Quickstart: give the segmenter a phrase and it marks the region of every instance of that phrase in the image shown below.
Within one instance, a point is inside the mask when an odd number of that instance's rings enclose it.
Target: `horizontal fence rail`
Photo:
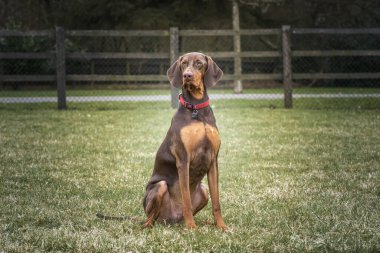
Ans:
[[[380,48],[336,48],[332,49],[315,48],[324,44],[314,41],[309,49],[298,46],[298,37],[304,39],[312,36],[323,37],[327,36],[340,37],[350,35],[360,36],[365,35],[380,36],[380,28],[348,29],[303,29],[285,26],[280,29],[202,30],[180,30],[176,28],[164,30],[131,31],[97,30],[66,30],[59,28],[54,31],[47,30],[39,31],[18,31],[0,30],[0,89],[4,83],[12,83],[25,82],[30,83],[51,82],[57,85],[59,105],[60,110],[66,108],[66,82],[75,83],[81,83],[85,82],[93,84],[102,82],[119,83],[167,83],[166,70],[180,55],[187,52],[185,48],[197,45],[194,41],[206,39],[210,37],[221,38],[212,50],[199,48],[190,51],[202,51],[224,65],[225,70],[224,81],[232,82],[241,81],[273,81],[282,83],[283,94],[274,95],[273,99],[283,98],[285,108],[291,108],[293,99],[309,97],[293,93],[294,88],[306,79],[312,83],[318,80],[372,80],[376,82],[380,80],[380,69],[375,67],[370,71],[364,70],[353,63],[359,58],[366,57],[373,60],[373,65],[379,65]],[[100,52],[80,48],[82,41],[87,39],[98,38],[106,40],[120,46],[130,47],[129,39],[138,39],[143,47],[143,41],[147,38],[154,38],[161,41],[163,48],[144,52],[136,51],[114,52],[105,50]],[[2,43],[8,39],[21,38],[37,44],[33,39],[39,39],[41,44],[47,43],[46,50],[29,51],[25,50],[11,51]],[[34,61],[45,61],[46,74],[24,72],[11,74],[4,67],[5,63],[19,62],[22,69],[27,68]],[[256,49],[248,43],[247,49],[242,50],[233,43],[244,43],[234,39],[237,35],[241,38],[252,36],[261,40],[264,47]],[[340,71],[332,60],[352,58],[352,64],[347,67],[348,71]],[[139,72],[142,67],[150,63],[157,73],[143,73]],[[176,91],[172,90],[171,98],[173,107],[178,106]],[[259,67],[254,66],[267,63],[269,70],[261,71]],[[10,103],[11,99],[3,97],[0,103]],[[145,42],[151,48],[155,48],[156,42]],[[231,41],[231,47],[223,44],[225,40]],[[241,99],[245,96],[230,96],[234,99]],[[99,68],[111,69],[107,74]],[[79,65],[75,73],[69,70]],[[252,66],[252,70],[246,71],[245,66]],[[265,37],[275,38],[271,40],[261,39]],[[43,101],[55,101],[52,97]],[[82,67],[82,62],[87,63],[86,67]],[[68,97],[67,101],[76,101]],[[338,41],[330,44],[339,45]],[[85,102],[89,99],[80,98]],[[380,42],[377,37],[374,41]],[[248,98],[255,99],[254,95]],[[310,71],[314,66],[316,70]]]

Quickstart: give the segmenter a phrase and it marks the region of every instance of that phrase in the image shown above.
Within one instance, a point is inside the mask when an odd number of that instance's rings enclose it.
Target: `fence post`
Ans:
[[[64,28],[60,27],[56,27],[55,33],[56,37],[56,76],[57,88],[58,106],[58,110],[67,109],[66,98],[66,78],[65,57],[65,48],[64,44],[65,36],[65,32]]]
[[[179,32],[177,27],[171,27],[170,30],[170,64],[172,64],[176,61],[179,56]],[[173,108],[177,108],[178,106],[178,94],[179,90],[176,88],[172,86],[171,87],[171,107]]]
[[[235,52],[234,61],[234,92],[237,93],[241,93],[243,89],[242,84],[242,82],[240,78],[242,70],[241,63],[241,54],[240,56],[241,48],[240,28],[239,19],[239,8],[238,4],[236,0],[234,0],[233,3],[232,11],[234,38],[234,54]]]
[[[282,26],[282,46],[283,68],[283,74],[284,96],[284,104],[285,108],[292,108],[293,104],[292,93],[292,70],[291,55],[290,26]]]

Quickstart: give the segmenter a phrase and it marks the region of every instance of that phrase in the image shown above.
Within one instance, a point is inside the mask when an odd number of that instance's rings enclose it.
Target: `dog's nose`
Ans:
[[[183,77],[186,79],[192,79],[193,77],[193,73],[188,71],[183,73]]]

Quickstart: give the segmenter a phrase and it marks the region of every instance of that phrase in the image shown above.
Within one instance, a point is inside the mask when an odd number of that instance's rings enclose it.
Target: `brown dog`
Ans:
[[[168,69],[167,75],[172,86],[182,89],[179,108],[172,120],[171,126],[156,155],[153,173],[146,187],[146,192],[143,204],[147,217],[143,227],[152,227],[155,221],[166,223],[176,223],[184,220],[186,227],[192,229],[196,227],[193,216],[203,208],[208,203],[209,195],[207,186],[200,181],[207,175],[212,204],[212,210],[217,227],[224,230],[227,228],[222,218],[219,198],[218,175],[218,154],[221,142],[213,113],[209,105],[209,99],[207,93],[207,89],[215,85],[222,76],[223,72],[210,57],[200,53],[189,53],[182,56]]]

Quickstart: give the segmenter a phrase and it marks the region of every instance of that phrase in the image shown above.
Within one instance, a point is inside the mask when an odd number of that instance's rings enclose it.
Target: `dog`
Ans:
[[[177,111],[172,119],[171,125],[166,136],[157,152],[152,175],[146,187],[146,191],[143,203],[144,210],[147,216],[143,226],[147,228],[153,226],[155,221],[162,223],[172,224],[184,221],[187,228],[192,229],[197,228],[193,217],[208,204],[210,191],[212,210],[216,226],[223,230],[228,229],[222,217],[219,197],[218,156],[221,143],[220,137],[213,112],[209,104],[209,98],[206,91],[213,86],[221,79],[223,72],[210,57],[201,53],[193,52],[181,56],[166,72],[171,85],[182,90],[179,99],[180,104]],[[207,175],[208,187],[200,181]]]

